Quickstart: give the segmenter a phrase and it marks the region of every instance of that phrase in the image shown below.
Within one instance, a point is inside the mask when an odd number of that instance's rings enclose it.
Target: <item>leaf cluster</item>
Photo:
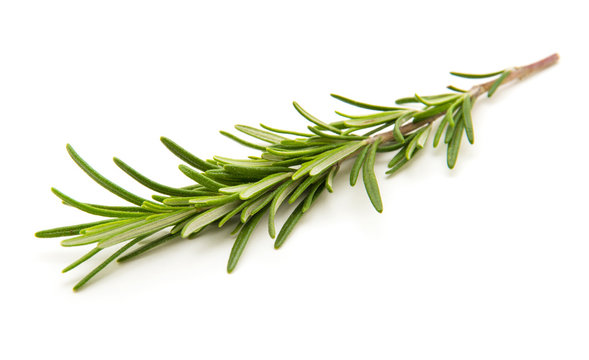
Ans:
[[[417,95],[398,99],[393,106],[375,105],[332,94],[339,101],[370,112],[362,115],[352,115],[335,111],[343,119],[333,122],[323,122],[294,102],[295,110],[310,123],[304,131],[282,130],[262,124],[258,127],[237,124],[235,128],[241,135],[221,131],[222,135],[261,153],[242,160],[217,155],[204,161],[168,138],[161,137],[162,144],[185,163],[178,167],[191,183],[183,187],[171,187],[151,179],[118,158],[114,158],[115,165],[145,187],[158,193],[147,200],[122,188],[103,176],[93,168],[68,144],[67,151],[76,164],[91,178],[102,187],[128,202],[127,206],[99,205],[78,201],[56,189],[51,190],[64,204],[107,219],[99,221],[50,229],[36,233],[36,237],[69,237],[60,242],[64,247],[94,245],[89,252],[65,268],[64,272],[71,270],[107,248],[119,246],[116,251],[75,285],[74,291],[81,287],[113,260],[124,262],[176,239],[195,237],[206,228],[220,228],[230,222],[236,224],[232,234],[237,234],[227,265],[228,273],[234,270],[253,232],[262,219],[267,215],[267,229],[276,249],[282,245],[298,222],[324,191],[334,192],[334,180],[343,161],[350,158],[355,159],[349,175],[349,182],[353,186],[357,183],[360,173],[369,199],[376,210],[382,213],[383,205],[374,168],[377,153],[397,151],[389,162],[387,174],[395,173],[411,160],[425,145],[433,129],[433,119],[443,118],[434,135],[433,145],[437,147],[442,138],[447,146],[448,167],[455,167],[463,132],[472,144],[474,140],[471,110],[475,100],[470,93],[454,87],[448,87],[454,92],[427,96]],[[276,229],[276,216],[279,209],[298,202],[281,228]],[[508,75],[508,70],[496,73],[479,75],[457,73],[453,75],[465,77],[499,76],[497,83],[489,91],[490,96]]]

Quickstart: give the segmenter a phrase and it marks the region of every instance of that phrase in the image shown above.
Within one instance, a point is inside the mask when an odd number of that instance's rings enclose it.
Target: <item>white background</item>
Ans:
[[[3,1],[0,6],[0,100],[2,205],[0,356],[5,359],[43,358],[78,359],[118,358],[287,359],[589,359],[589,266],[587,144],[587,20],[579,2],[469,2],[315,1],[282,2],[241,1],[203,2],[111,1]],[[351,110],[328,96],[330,91],[374,103],[389,103],[401,96],[442,92],[449,83],[468,88],[473,81],[451,78],[447,71],[485,72],[532,62],[558,51],[562,58],[558,65],[527,80],[500,89],[492,99],[480,99],[474,110],[476,145],[463,144],[455,171],[447,170],[444,150],[427,148],[409,167],[391,179],[383,176],[390,153],[379,156],[376,167],[385,209],[382,215],[373,211],[361,183],[350,189],[345,168],[335,182],[335,194],[324,194],[277,252],[263,224],[256,230],[232,276],[224,272],[232,241],[228,229],[207,232],[197,240],[176,242],[128,264],[112,265],[77,294],[70,289],[97,262],[92,262],[64,275],[59,271],[89,249],[59,247],[59,239],[35,239],[32,233],[45,228],[90,221],[94,218],[63,206],[49,191],[51,185],[82,201],[120,204],[120,200],[91,181],[70,160],[64,148],[68,142],[100,172],[143,196],[151,195],[116,168],[110,159],[116,155],[155,180],[179,187],[188,183],[177,169],[179,162],[158,141],[164,134],[205,158],[216,154],[237,157],[253,154],[218,134],[237,123],[255,125],[260,122],[298,130],[307,126],[290,105],[294,99],[322,119],[334,121],[333,109]],[[282,224],[288,212],[282,211],[277,221]]]

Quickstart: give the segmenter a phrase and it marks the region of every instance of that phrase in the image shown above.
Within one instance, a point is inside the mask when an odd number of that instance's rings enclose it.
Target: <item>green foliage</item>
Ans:
[[[467,91],[448,86],[454,92],[435,95],[417,95],[398,99],[395,104],[412,104],[412,108],[392,105],[374,105],[333,94],[334,99],[371,113],[351,116],[337,111],[345,120],[333,122],[325,122],[310,114],[294,101],[293,106],[310,124],[307,132],[283,130],[263,125],[259,128],[236,124],[235,129],[249,138],[244,139],[223,131],[220,133],[243,145],[262,152],[257,156],[242,160],[218,156],[204,161],[168,138],[162,137],[161,141],[172,153],[186,163],[179,166],[180,171],[192,182],[185,187],[171,187],[152,180],[117,158],[113,160],[118,167],[142,185],[158,193],[148,200],[127,191],[100,174],[78,155],[68,143],[67,150],[76,164],[98,184],[128,202],[131,206],[114,206],[91,204],[78,201],[53,188],[53,193],[65,204],[91,214],[109,218],[104,220],[46,230],[35,233],[37,237],[69,237],[60,242],[64,246],[78,246],[94,244],[94,248],[62,271],[69,271],[87,261],[99,252],[112,247],[121,246],[76,285],[73,290],[78,289],[114,260],[124,262],[146,253],[175,239],[194,238],[210,225],[216,223],[218,228],[235,219],[237,236],[227,264],[227,272],[233,272],[253,231],[264,215],[268,214],[268,232],[272,238],[276,237],[275,248],[280,248],[301,218],[312,206],[324,189],[333,192],[334,180],[343,161],[355,158],[349,177],[350,185],[355,186],[361,170],[364,185],[369,199],[376,210],[382,213],[383,205],[375,173],[376,153],[397,151],[388,164],[387,174],[393,174],[410,162],[425,145],[437,119],[442,118],[433,138],[433,147],[438,146],[443,136],[447,148],[447,163],[449,168],[455,167],[463,132],[473,144],[474,133],[471,115],[472,106],[480,93],[480,86]],[[487,84],[489,97],[509,77],[511,69],[487,74],[451,73],[457,76],[468,78],[482,78],[500,75],[495,82]],[[276,235],[276,221],[279,209],[299,200],[299,203]]]

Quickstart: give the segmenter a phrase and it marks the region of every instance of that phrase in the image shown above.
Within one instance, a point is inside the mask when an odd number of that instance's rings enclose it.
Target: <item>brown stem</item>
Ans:
[[[559,55],[555,53],[546,58],[522,67],[516,67],[512,69],[510,75],[505,78],[501,85],[502,86],[516,79],[522,79],[533,74],[541,71],[557,63],[559,59]],[[415,122],[408,123],[400,128],[401,132],[405,135],[410,133],[418,129],[435,121],[444,115],[443,113]],[[467,92],[475,99],[489,90],[495,80],[492,80],[481,84],[474,86]],[[393,130],[375,135],[368,139],[369,142],[374,142],[377,138],[381,139],[383,143],[394,139]]]

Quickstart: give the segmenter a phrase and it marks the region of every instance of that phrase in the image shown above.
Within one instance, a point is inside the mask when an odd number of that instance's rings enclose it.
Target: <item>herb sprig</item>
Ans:
[[[443,141],[447,149],[447,164],[450,169],[455,167],[464,134],[471,145],[474,141],[474,128],[471,114],[473,105],[482,94],[493,95],[499,86],[539,71],[557,62],[558,55],[554,54],[533,64],[484,74],[450,73],[456,76],[472,79],[494,78],[467,91],[448,85],[450,92],[434,95],[417,94],[397,100],[395,105],[375,105],[332,94],[333,98],[371,113],[351,115],[336,111],[342,120],[334,122],[323,122],[294,101],[295,110],[311,123],[305,132],[283,130],[260,124],[260,128],[243,125],[234,126],[247,139],[221,130],[224,136],[261,153],[246,159],[236,159],[220,156],[202,160],[168,138],[162,137],[161,142],[185,164],[178,168],[192,183],[179,189],[161,184],[143,175],[137,170],[118,158],[113,159],[116,165],[139,183],[160,194],[145,199],[122,188],[103,176],[82,159],[69,144],[66,149],[74,162],[98,184],[131,204],[127,206],[113,206],[92,204],[79,201],[53,188],[53,193],[65,204],[91,214],[107,218],[100,221],[62,227],[36,232],[40,238],[69,237],[61,241],[62,247],[93,245],[89,252],[65,268],[63,272],[70,271],[105,249],[120,246],[116,251],[75,285],[73,290],[78,290],[113,260],[124,262],[176,239],[194,237],[207,227],[221,227],[233,220],[237,225],[232,234],[237,234],[227,265],[228,273],[234,270],[254,229],[267,213],[268,231],[277,249],[283,244],[297,223],[324,191],[333,192],[333,182],[343,160],[355,159],[349,175],[350,186],[356,185],[360,172],[369,199],[376,210],[382,212],[383,206],[374,168],[376,153],[397,151],[389,162],[387,174],[395,173],[412,161],[433,134],[433,146],[437,147]],[[275,220],[279,208],[300,201],[277,234]],[[438,127],[433,131],[434,122],[440,119]]]

